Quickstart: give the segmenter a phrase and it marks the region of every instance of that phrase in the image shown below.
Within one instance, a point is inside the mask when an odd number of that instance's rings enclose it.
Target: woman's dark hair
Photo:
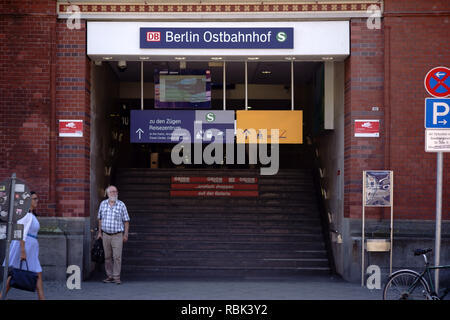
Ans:
[[[30,196],[34,195],[35,194],[37,193],[34,191],[30,191]],[[36,209],[32,210],[32,213],[35,214],[36,214]]]

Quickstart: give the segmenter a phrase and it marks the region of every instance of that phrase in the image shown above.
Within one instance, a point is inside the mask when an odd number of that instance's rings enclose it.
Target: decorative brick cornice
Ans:
[[[191,14],[196,13],[268,13],[272,12],[279,13],[316,13],[349,12],[354,12],[365,13],[371,5],[376,5],[382,7],[381,1],[362,1],[356,2],[307,2],[297,3],[278,3],[230,4],[215,3],[199,4],[145,4],[145,2],[132,4],[102,3],[73,3],[73,5],[77,5],[83,15],[107,13],[110,14],[139,14],[158,13],[162,14],[167,13],[173,14],[178,13],[187,13]],[[58,2],[58,13],[63,14],[67,13],[67,9],[71,4],[68,2]]]

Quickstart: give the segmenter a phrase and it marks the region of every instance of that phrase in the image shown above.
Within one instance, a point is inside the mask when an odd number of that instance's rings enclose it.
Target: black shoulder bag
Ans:
[[[101,237],[94,242],[94,244],[91,253],[91,258],[93,262],[100,263],[100,264],[104,262],[105,258],[104,254],[104,250],[102,241]]]
[[[26,260],[22,260],[21,260],[20,264],[20,268],[12,268],[9,274],[11,277],[10,286],[18,289],[28,291],[35,292],[37,280],[38,276],[36,272],[28,271],[28,264]],[[22,269],[22,265],[23,261],[25,261],[27,270]]]

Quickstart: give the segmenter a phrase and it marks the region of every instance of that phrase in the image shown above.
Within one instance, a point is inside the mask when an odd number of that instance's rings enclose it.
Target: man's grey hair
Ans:
[[[106,189],[105,191],[107,196],[109,196],[109,192],[112,187],[117,189],[117,187],[113,185],[109,185]]]

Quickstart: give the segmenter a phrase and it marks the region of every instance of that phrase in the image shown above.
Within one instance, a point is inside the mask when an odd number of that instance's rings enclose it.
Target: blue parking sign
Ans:
[[[425,98],[425,128],[446,129],[450,129],[450,98]]]

